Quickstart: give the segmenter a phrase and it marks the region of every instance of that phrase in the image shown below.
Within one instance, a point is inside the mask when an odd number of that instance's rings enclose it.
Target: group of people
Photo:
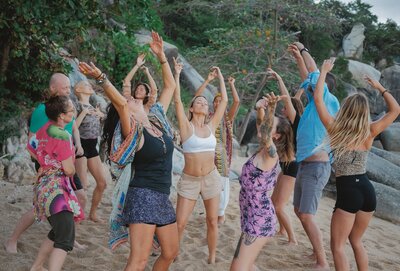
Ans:
[[[34,111],[31,119],[28,149],[38,165],[38,178],[34,187],[34,207],[21,217],[13,233],[4,246],[10,252],[17,252],[17,238],[36,220],[49,220],[51,230],[40,248],[30,271],[41,270],[47,259],[49,271],[61,270],[68,251],[81,246],[75,239],[75,223],[83,219],[88,185],[87,170],[92,174],[96,182],[88,219],[101,222],[96,212],[106,186],[105,174],[97,150],[97,141],[100,136],[105,143],[112,176],[115,182],[110,219],[109,246],[113,249],[125,241],[130,241],[130,251],[125,270],[144,270],[155,243],[161,247],[161,252],[154,264],[153,270],[167,270],[177,257],[185,228],[199,196],[203,199],[206,215],[208,253],[208,263],[213,264],[216,260],[219,223],[223,225],[229,198],[229,173],[232,155],[233,122],[240,103],[233,76],[228,78],[233,100],[229,109],[224,76],[218,67],[212,67],[205,81],[197,91],[186,113],[180,95],[180,75],[184,67],[174,58],[172,71],[163,50],[163,39],[153,31],[150,47],[161,65],[163,88],[160,93],[145,63],[145,54],[138,55],[136,64],[124,79],[122,93],[118,91],[103,72],[92,63],[79,62],[79,71],[102,87],[111,102],[105,115],[88,101],[94,90],[87,81],[78,82],[73,88],[79,101],[75,106],[68,97],[70,93],[70,82],[64,74],[54,74],[50,81],[51,97]],[[375,191],[366,174],[366,159],[374,138],[396,119],[400,112],[400,107],[394,98],[379,82],[367,77],[367,83],[381,93],[388,107],[388,112],[379,120],[371,122],[367,97],[361,94],[354,94],[346,98],[341,105],[333,94],[336,79],[330,72],[334,64],[334,59],[325,60],[319,71],[308,49],[298,41],[287,48],[295,58],[303,84],[292,98],[279,74],[269,68],[270,79],[277,80],[280,94],[269,93],[257,102],[257,131],[260,147],[243,166],[239,182],[241,187],[239,196],[241,233],[229,270],[254,270],[256,258],[261,250],[275,234],[287,235],[288,243],[296,246],[297,240],[285,207],[293,193],[294,212],[299,219],[312,245],[316,269],[329,270],[320,230],[314,219],[323,190],[330,176],[332,161],[336,176],[337,198],[331,221],[331,248],[336,270],[350,270],[344,250],[348,238],[351,243],[359,270],[368,270],[368,257],[361,240],[376,207]],[[177,204],[175,209],[169,199],[175,134],[165,115],[173,98],[185,162],[182,175],[177,184]],[[210,82],[217,78],[219,82],[219,91],[213,100],[213,111],[202,93]],[[131,82],[138,69],[144,70],[148,83],[140,82],[132,87]],[[281,100],[284,104],[281,114],[276,115],[277,105]],[[307,104],[304,108],[300,98],[304,92],[307,97]],[[101,136],[101,119],[105,124]]]

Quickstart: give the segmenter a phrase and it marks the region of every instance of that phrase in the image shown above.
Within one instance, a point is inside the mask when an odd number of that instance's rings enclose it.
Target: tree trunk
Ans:
[[[238,138],[239,145],[242,141],[246,131],[250,119],[251,111],[252,113],[252,108],[249,108],[243,123],[241,126],[240,131]],[[268,75],[269,74],[265,73],[260,83],[257,88],[256,94],[251,104],[253,105],[256,104],[258,98],[267,81]],[[266,70],[268,69],[270,65],[269,64],[266,68]]]

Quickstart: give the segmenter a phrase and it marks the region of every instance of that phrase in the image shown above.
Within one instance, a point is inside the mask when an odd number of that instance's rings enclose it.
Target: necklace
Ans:
[[[149,125],[142,125],[147,129],[151,129],[156,136],[151,136],[159,140],[163,143],[163,154],[165,155],[167,151],[166,145],[165,141],[163,137],[163,133],[155,127],[155,125],[151,122],[149,122]]]

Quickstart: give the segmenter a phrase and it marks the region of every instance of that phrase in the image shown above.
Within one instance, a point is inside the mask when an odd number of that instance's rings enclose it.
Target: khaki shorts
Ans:
[[[222,188],[221,178],[219,173],[217,169],[212,170],[208,175],[196,177],[183,173],[177,185],[177,191],[180,196],[193,200],[197,200],[200,193],[203,200],[206,200],[214,198],[220,195]]]

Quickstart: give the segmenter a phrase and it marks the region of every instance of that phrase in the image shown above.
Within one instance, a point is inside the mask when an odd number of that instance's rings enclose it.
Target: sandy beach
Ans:
[[[226,212],[226,221],[219,229],[219,239],[216,265],[207,265],[207,252],[205,216],[202,201],[198,201],[185,233],[178,260],[171,266],[170,270],[182,271],[213,270],[229,270],[230,263],[240,234],[240,214],[238,202],[239,184],[237,180],[231,182],[230,202]],[[128,243],[120,247],[113,253],[107,247],[107,239],[108,229],[107,224],[97,224],[90,221],[83,221],[77,228],[77,240],[89,247],[85,250],[73,250],[67,257],[63,270],[69,271],[90,270],[123,270],[129,253]],[[309,270],[314,262],[305,256],[311,254],[311,246],[298,220],[292,210],[292,206],[288,203],[287,210],[291,216],[299,244],[295,246],[287,245],[286,238],[278,235],[264,247],[257,260],[257,265],[260,270]],[[365,235],[364,242],[369,256],[370,270],[400,270],[400,226],[374,217]],[[3,244],[12,231],[20,216],[30,208],[32,203],[32,185],[17,185],[4,181],[0,181],[0,214],[1,218],[0,241]],[[0,271],[27,271],[35,258],[42,240],[46,237],[50,227],[48,223],[43,222],[34,225],[23,234],[18,244],[18,254],[8,254],[3,247],[0,251]],[[329,247],[330,221],[334,200],[323,196],[316,218],[321,228],[331,270],[334,270],[332,256]],[[112,181],[108,177],[108,186],[99,211],[99,216],[106,220],[111,210]],[[238,172],[246,159],[241,157],[234,160],[233,169]],[[348,244],[347,250],[352,270],[357,270],[351,248]],[[176,199],[176,191],[173,186],[170,197],[175,205]],[[156,257],[150,255],[148,267],[145,269],[149,271]],[[89,189],[89,196],[93,192],[94,180],[90,177],[91,185]],[[180,176],[174,175],[174,185]],[[86,207],[87,212],[90,206]]]

